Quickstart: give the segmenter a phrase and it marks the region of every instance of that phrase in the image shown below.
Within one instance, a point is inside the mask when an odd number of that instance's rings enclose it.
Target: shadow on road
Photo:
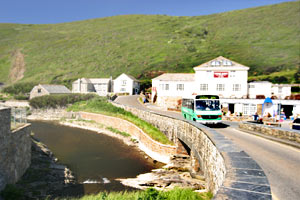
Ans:
[[[229,125],[223,123],[220,123],[216,124],[206,124],[204,125],[210,128],[227,128]]]

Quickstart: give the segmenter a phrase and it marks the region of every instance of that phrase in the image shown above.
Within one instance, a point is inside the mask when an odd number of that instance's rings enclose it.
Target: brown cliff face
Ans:
[[[13,54],[14,59],[13,60],[12,66],[10,71],[9,78],[12,83],[16,82],[24,77],[24,73],[26,69],[25,66],[24,54],[22,54],[20,49],[17,49]]]

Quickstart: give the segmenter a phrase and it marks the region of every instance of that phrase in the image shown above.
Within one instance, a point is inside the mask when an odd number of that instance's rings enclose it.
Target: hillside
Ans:
[[[157,15],[136,15],[118,16],[88,20],[69,23],[41,25],[0,24],[0,82],[10,83],[17,82],[67,83],[81,77],[115,77],[124,72],[141,79],[148,79],[162,72],[193,72],[193,67],[221,55],[250,67],[250,79],[264,79],[279,80],[279,82],[295,82],[295,74],[300,64],[300,5],[299,1],[234,11],[213,15],[190,17],[176,17]]]

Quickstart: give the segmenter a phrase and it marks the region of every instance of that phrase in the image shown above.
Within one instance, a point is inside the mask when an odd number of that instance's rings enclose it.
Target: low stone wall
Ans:
[[[204,173],[206,184],[206,188],[214,194],[214,199],[272,199],[270,186],[267,178],[260,166],[248,155],[224,136],[212,129],[210,129],[198,123],[191,121],[182,120],[143,110],[128,106],[112,103],[115,105],[133,113],[142,119],[154,125],[167,135],[170,140],[175,142],[179,140],[183,141],[191,150],[191,155],[194,155],[197,159],[201,169]]]
[[[266,135],[274,137],[280,139],[286,140],[291,142],[295,142],[300,144],[300,131],[294,130],[290,130],[277,127],[260,124],[258,124],[247,122],[242,122],[240,123],[239,124],[239,128],[247,131],[256,132]]]
[[[131,123],[125,120],[118,118],[104,115],[84,112],[79,112],[79,114],[80,118],[89,120],[93,120],[111,127],[116,128],[121,131],[129,133],[138,139],[140,148],[151,157],[154,159],[164,163],[169,163],[170,156],[176,154],[176,148],[175,146],[167,145],[162,144],[154,140],[145,133],[138,127]]]
[[[65,108],[59,108],[57,109],[32,109],[31,111],[31,115],[28,116],[27,119],[32,120],[59,120],[62,118],[74,118],[76,117],[76,113],[72,112],[67,112]]]
[[[0,191],[4,188],[6,184],[10,183],[14,183],[25,173],[26,169],[30,166],[31,154],[31,140],[30,135],[31,131],[31,127],[28,123],[11,132],[10,121],[10,117],[11,115],[10,108],[4,108],[0,110]]]

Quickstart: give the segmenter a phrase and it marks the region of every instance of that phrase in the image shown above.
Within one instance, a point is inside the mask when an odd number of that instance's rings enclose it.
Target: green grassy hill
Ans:
[[[273,5],[204,16],[188,17],[176,17],[157,15],[134,15],[118,16],[88,20],[69,23],[41,25],[0,24],[0,82],[10,83],[15,82],[67,83],[81,77],[115,77],[124,72],[141,79],[148,79],[162,72],[193,72],[193,67],[221,55],[250,67],[250,79],[267,79],[278,80],[282,82],[295,82],[295,74],[300,64],[300,5],[299,1]],[[22,71],[25,67],[24,78]]]

